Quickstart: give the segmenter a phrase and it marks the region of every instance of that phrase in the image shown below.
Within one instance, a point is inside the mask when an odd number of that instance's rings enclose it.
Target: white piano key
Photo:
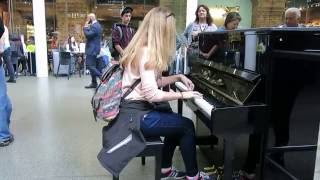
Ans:
[[[207,117],[211,117],[211,113],[212,111],[215,107],[215,106],[211,104],[202,98],[193,98],[194,102]],[[181,91],[188,91],[188,88],[181,82],[176,82],[175,84],[177,88]]]

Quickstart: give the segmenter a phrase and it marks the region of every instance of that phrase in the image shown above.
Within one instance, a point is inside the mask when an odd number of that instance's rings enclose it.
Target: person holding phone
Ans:
[[[97,77],[101,77],[102,73],[102,66],[98,60],[97,56],[100,52],[101,47],[101,43],[100,43],[102,35],[102,30],[101,26],[97,20],[95,14],[91,13],[87,16],[87,20],[83,28],[83,31],[85,36],[87,40],[85,47],[86,60],[86,64],[90,72],[91,78],[91,83],[87,86],[84,87],[87,88],[96,88],[97,86]]]

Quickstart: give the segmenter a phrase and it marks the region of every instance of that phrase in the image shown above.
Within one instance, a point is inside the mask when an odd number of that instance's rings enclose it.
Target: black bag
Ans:
[[[122,170],[132,158],[136,157],[139,153],[143,151],[146,146],[144,137],[140,130],[140,121],[143,116],[146,112],[133,112],[129,110],[120,110],[120,112],[116,119],[109,124],[103,128],[102,132],[103,138],[103,147],[99,153],[97,157],[102,166],[115,176],[118,177]]]

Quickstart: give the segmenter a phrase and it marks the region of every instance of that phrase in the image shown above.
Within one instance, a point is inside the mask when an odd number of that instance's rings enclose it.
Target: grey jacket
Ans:
[[[108,125],[104,127],[102,131],[103,141],[103,147],[98,155],[98,159],[103,167],[115,176],[118,177],[123,168],[126,166],[129,161],[143,151],[146,145],[143,135],[140,130],[140,121],[144,116],[146,114],[154,108],[150,103],[141,101],[126,101],[121,103],[119,116]]]

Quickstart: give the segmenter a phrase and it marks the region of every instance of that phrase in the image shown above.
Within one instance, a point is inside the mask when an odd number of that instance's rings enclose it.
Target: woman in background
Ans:
[[[235,12],[231,12],[227,14],[224,24],[225,25],[221,27],[217,30],[223,31],[224,30],[233,30],[237,29],[240,22],[242,18],[241,17],[239,13]]]
[[[78,44],[75,40],[75,37],[73,35],[69,35],[68,40],[66,46],[66,51],[71,53],[71,72],[73,73],[75,72],[76,64],[76,60],[78,57],[77,53],[79,52],[79,48]]]
[[[220,27],[219,27],[218,31],[233,30],[237,29],[239,24],[241,20],[241,17],[239,13],[235,12],[231,12],[227,14],[224,24],[224,26]],[[217,44],[213,46],[212,47],[208,52],[204,52],[200,51],[200,55],[205,58],[208,59],[214,54],[216,53],[219,47],[219,45]]]
[[[199,39],[198,34],[201,32],[206,32],[215,31],[217,30],[217,26],[213,23],[213,20],[209,11],[209,8],[205,5],[199,5],[197,8],[195,13],[196,17],[195,21],[189,24],[185,30],[183,34],[187,38],[189,47],[188,50],[189,54],[197,55],[199,44]]]

